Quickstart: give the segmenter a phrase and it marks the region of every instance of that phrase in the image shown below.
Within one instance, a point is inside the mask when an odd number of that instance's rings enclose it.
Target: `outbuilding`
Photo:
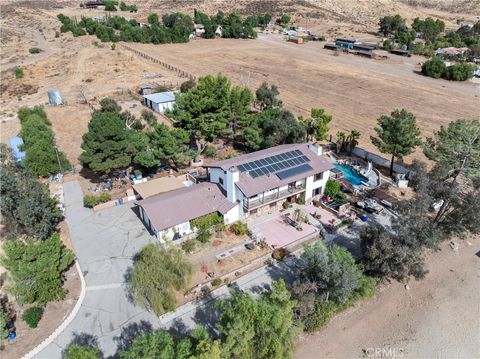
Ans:
[[[172,110],[175,103],[175,92],[159,92],[161,93],[156,93],[143,96],[143,101],[146,106],[159,113],[164,113],[169,110]]]

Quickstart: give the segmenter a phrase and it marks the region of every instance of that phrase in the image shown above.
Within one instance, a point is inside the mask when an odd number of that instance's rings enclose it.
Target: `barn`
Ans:
[[[146,106],[159,113],[164,113],[169,110],[172,110],[175,103],[175,92],[161,92],[159,93],[149,94],[143,96],[143,101]]]

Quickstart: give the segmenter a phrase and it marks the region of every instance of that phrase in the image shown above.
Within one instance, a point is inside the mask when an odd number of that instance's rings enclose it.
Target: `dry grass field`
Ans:
[[[406,58],[390,55],[388,60],[374,60],[351,55],[334,56],[332,51],[323,49],[323,43],[311,42],[301,45],[286,42],[282,36],[277,34],[260,34],[257,40],[237,40],[221,39],[209,41],[205,40],[194,41],[188,44],[157,46],[136,44],[135,48],[186,70],[198,76],[221,72],[230,77],[235,83],[255,89],[264,81],[278,85],[285,107],[298,115],[307,115],[312,107],[323,107],[335,117],[331,125],[332,131],[358,129],[363,133],[359,144],[368,149],[372,149],[369,138],[380,115],[389,113],[397,108],[404,108],[414,113],[425,137],[429,135],[441,125],[459,118],[479,118],[480,87],[470,82],[456,83],[443,80],[435,80],[416,73],[419,69],[417,64],[425,59],[418,57]]]

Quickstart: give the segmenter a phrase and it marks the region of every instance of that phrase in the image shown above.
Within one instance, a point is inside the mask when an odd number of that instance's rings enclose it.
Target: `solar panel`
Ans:
[[[305,162],[309,162],[310,160],[307,156],[303,155],[301,157],[304,161]]]
[[[267,169],[269,173],[273,172],[276,170],[271,166],[267,166],[266,169]]]
[[[280,162],[278,163],[277,164],[277,165],[280,169],[284,169],[288,167],[283,163],[285,162]]]
[[[292,177],[305,172],[312,170],[312,167],[308,164],[302,164],[302,165],[284,170],[284,171],[277,172],[276,174],[279,178],[281,180]]]
[[[279,171],[281,168],[277,165],[279,164],[274,164],[271,166],[274,170],[275,171]]]
[[[267,166],[269,164],[265,159],[261,159],[259,160],[262,165],[263,166]]]
[[[249,172],[249,173],[252,178],[255,178],[259,176],[258,172],[256,171],[258,170],[256,170]]]
[[[241,172],[245,172],[246,170],[245,166],[243,165],[239,165],[238,168]]]
[[[271,158],[273,157],[268,157],[264,159],[269,163],[267,164],[273,164],[275,161]]]
[[[303,155],[301,154],[303,153],[299,150],[297,149],[292,152],[297,156]]]
[[[292,160],[288,160],[287,162],[286,160],[286,164],[290,167],[296,166],[295,165],[295,164]]]
[[[251,162],[251,164],[256,166],[256,168],[258,168],[262,167],[262,165],[260,161],[258,160]]]

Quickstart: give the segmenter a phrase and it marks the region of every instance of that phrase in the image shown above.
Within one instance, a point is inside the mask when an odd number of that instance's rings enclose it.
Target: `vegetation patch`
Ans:
[[[22,318],[27,324],[30,328],[36,328],[43,315],[43,308],[41,307],[33,307],[29,308],[23,313]]]
[[[85,207],[92,208],[99,204],[107,202],[111,200],[111,197],[109,193],[104,192],[97,196],[95,195],[85,195],[83,199],[83,203]]]

